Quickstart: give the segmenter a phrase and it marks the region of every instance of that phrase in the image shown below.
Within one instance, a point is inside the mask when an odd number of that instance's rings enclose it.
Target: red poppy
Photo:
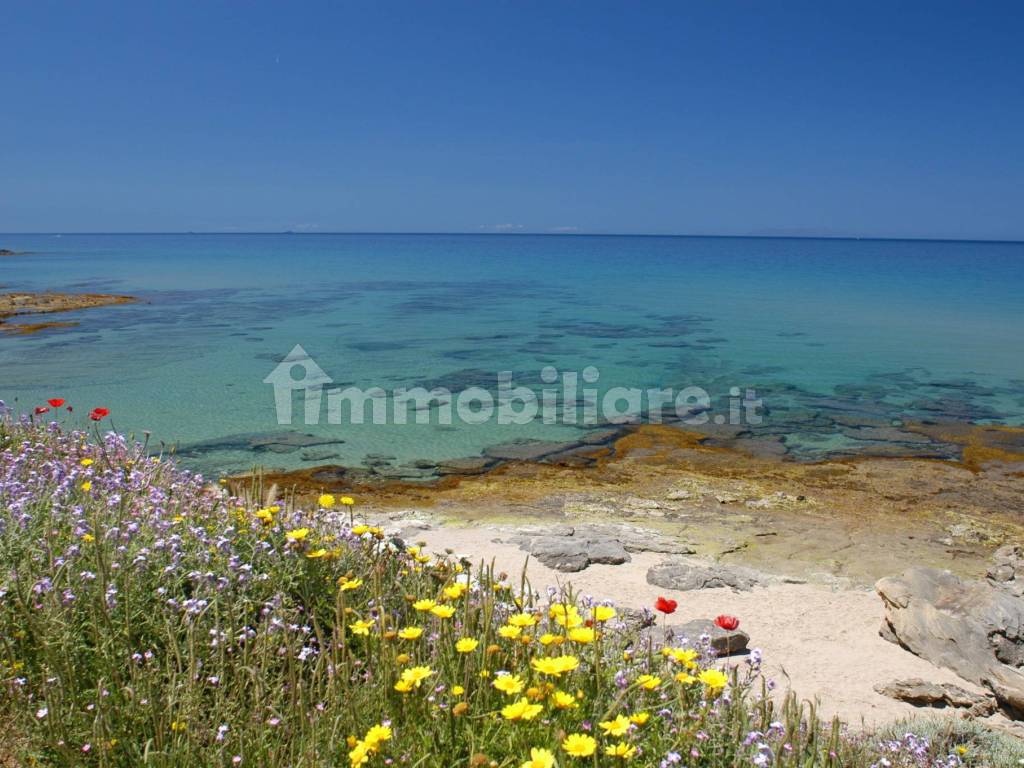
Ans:
[[[50,406],[54,408],[59,408],[65,404],[65,400],[60,398],[54,398],[47,401]]]
[[[676,600],[669,599],[659,596],[655,603],[656,610],[665,614],[672,614],[677,608],[678,604]]]
[[[110,413],[109,409],[101,407],[97,407],[92,410],[89,415],[89,418],[94,421],[99,421],[108,416]]]
[[[737,617],[723,614],[716,617],[714,621],[715,624],[722,629],[731,631],[737,629],[740,623],[739,619]]]
[[[34,414],[39,415],[46,413],[50,410],[49,407],[43,406],[39,406],[34,409]]]

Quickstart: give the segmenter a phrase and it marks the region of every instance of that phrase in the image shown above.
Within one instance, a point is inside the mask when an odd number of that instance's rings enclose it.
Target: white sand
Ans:
[[[981,689],[879,637],[878,631],[884,614],[880,598],[872,591],[860,589],[838,589],[816,584],[775,584],[744,593],[721,588],[675,593],[646,583],[646,570],[664,558],[663,554],[644,553],[632,555],[632,562],[622,565],[592,565],[579,573],[562,574],[531,559],[527,570],[532,588],[542,591],[548,586],[572,583],[578,592],[632,607],[651,607],[660,594],[678,601],[679,607],[669,624],[726,613],[741,618],[741,628],[751,636],[750,646],[763,650],[765,672],[783,690],[790,688],[805,700],[818,699],[822,716],[838,715],[853,727],[880,725],[902,717],[938,714],[949,710],[920,709],[875,693],[873,685],[916,676],[935,683],[950,682],[975,692]],[[476,560],[494,561],[498,571],[506,571],[515,583],[521,573],[526,555],[514,545],[494,543],[494,538],[508,532],[482,525],[471,527],[448,526],[422,531],[412,538],[426,542],[429,551],[438,552],[448,549]],[[894,563],[894,573],[901,567]]]

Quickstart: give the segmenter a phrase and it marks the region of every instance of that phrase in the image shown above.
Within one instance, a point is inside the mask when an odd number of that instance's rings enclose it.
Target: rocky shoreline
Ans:
[[[571,468],[592,468],[614,455],[619,440],[636,433],[672,435],[674,443],[685,442],[689,447],[728,450],[756,459],[796,461],[782,450],[766,449],[764,439],[746,430],[684,428],[670,424],[664,425],[598,425],[582,433],[578,438],[561,442],[523,439],[489,446],[479,455],[452,459],[399,461],[395,455],[368,453],[360,466],[321,463],[340,458],[340,447],[346,440],[292,431],[232,435],[177,447],[176,453],[183,458],[197,458],[222,450],[247,451],[259,454],[299,454],[300,461],[317,464],[307,469],[289,470],[266,468],[267,472],[295,487],[318,488],[328,484],[362,491],[390,486],[443,484],[445,478],[483,475],[506,465],[527,462]],[[862,452],[829,458],[838,461],[881,459],[920,459],[953,462],[975,471],[991,462],[1024,463],[1024,428],[950,421],[902,424],[898,427],[866,424],[856,429],[873,435]],[[828,461],[804,462],[814,464]]]
[[[12,318],[67,312],[92,308],[134,303],[137,299],[131,296],[106,294],[89,294],[46,292],[13,292],[0,294],[0,332],[15,335],[26,335],[49,329],[73,327],[79,324],[73,321],[10,322]]]
[[[939,666],[953,671],[965,680],[988,690],[982,701],[960,696],[960,702],[951,701],[947,691],[941,698],[954,706],[1000,708],[1016,720],[1024,719],[1024,602],[1021,585],[1024,580],[1024,546],[1015,542],[996,551],[993,565],[983,579],[964,579],[944,570],[922,567],[909,568],[901,576],[882,579],[875,586],[885,605],[885,618],[880,632],[883,638]]]
[[[1020,542],[1024,541],[1024,452],[1019,448],[1023,430],[947,424],[906,426],[958,446],[961,460],[868,457],[810,463],[767,458],[711,443],[705,436],[668,426],[631,428],[595,446],[592,460],[551,461],[552,453],[520,459],[501,449],[479,459],[494,464],[424,482],[378,479],[356,487],[357,473],[270,473],[261,478],[282,494],[345,490],[357,494],[359,514],[391,535],[474,563],[485,562],[538,589],[569,584],[579,592],[613,599],[638,621],[645,621],[642,609],[662,594],[679,601],[680,618],[644,631],[708,634],[727,654],[763,651],[782,686],[820,700],[822,711],[868,727],[925,712],[968,718],[1024,736],[1019,719],[1024,698],[1024,570]],[[742,627],[730,632],[707,620],[721,613],[741,616]],[[267,444],[266,453],[292,449],[280,436]]]
[[[461,462],[420,463],[416,477],[394,472],[395,464],[382,456],[357,469],[324,464],[296,472],[263,470],[262,482],[299,495],[326,492],[352,493],[375,509],[415,508],[439,512],[452,521],[502,522],[513,519],[544,527],[639,523],[677,538],[699,555],[772,571],[783,561],[805,574],[823,573],[867,585],[893,571],[892,563],[908,561],[945,567],[962,574],[974,573],[996,548],[1023,535],[1024,522],[1016,511],[1024,508],[1024,430],[983,426],[925,425],[905,427],[957,439],[961,460],[864,457],[812,463],[754,456],[742,450],[710,444],[706,436],[671,426],[629,427],[622,436],[595,431],[596,443],[521,459],[504,450]],[[262,438],[260,452],[331,451],[319,437],[295,435]],[[583,561],[576,539],[562,554],[570,560]],[[243,489],[253,478],[242,475],[227,481]],[[526,453],[537,448],[521,443]]]
[[[516,581],[526,579],[535,590],[570,583],[575,591],[614,600],[624,618],[648,634],[694,637],[706,635],[722,655],[762,654],[779,684],[820,700],[821,710],[867,726],[924,713],[970,718],[1024,736],[1021,724],[1024,658],[1024,549],[1018,544],[1004,546],[967,579],[946,570],[916,566],[869,586],[826,574],[801,574],[799,562],[776,563],[775,573],[696,555],[683,540],[641,523],[546,524],[533,522],[461,521],[420,509],[363,511],[361,519],[382,527],[385,535],[420,546],[425,552],[447,553],[472,566],[484,561]],[[679,614],[659,619],[649,609],[658,595],[677,600]],[[722,613],[739,616],[738,625],[718,626],[709,618]],[[890,573],[897,573],[913,563],[891,562]]]

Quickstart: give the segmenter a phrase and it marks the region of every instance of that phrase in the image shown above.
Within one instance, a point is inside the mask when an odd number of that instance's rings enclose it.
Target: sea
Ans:
[[[75,409],[56,416],[70,426],[94,427],[85,416],[94,406],[111,409],[101,426],[132,434],[205,474],[243,472],[258,466],[295,470],[322,465],[417,468],[424,476],[436,462],[505,452],[509,446],[569,445],[613,423],[661,420],[731,440],[751,438],[786,460],[813,461],[836,456],[917,451],[901,427],[917,422],[1024,425],[1024,243],[722,237],[323,234],[0,234],[0,247],[27,253],[0,258],[0,289],[128,294],[139,302],[47,316],[78,325],[26,335],[0,334],[0,400],[22,413],[60,397]],[[426,401],[403,400],[418,387],[436,396]],[[354,408],[345,392],[372,399]],[[371,406],[383,400],[387,413],[375,419]],[[652,407],[651,389],[670,392]]]

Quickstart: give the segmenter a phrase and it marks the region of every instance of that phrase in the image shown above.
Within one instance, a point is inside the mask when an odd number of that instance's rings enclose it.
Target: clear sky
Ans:
[[[691,2],[326,2],[33,2],[5,4],[0,30],[0,231],[485,231],[838,235],[1024,239],[1024,4],[1017,2]]]

